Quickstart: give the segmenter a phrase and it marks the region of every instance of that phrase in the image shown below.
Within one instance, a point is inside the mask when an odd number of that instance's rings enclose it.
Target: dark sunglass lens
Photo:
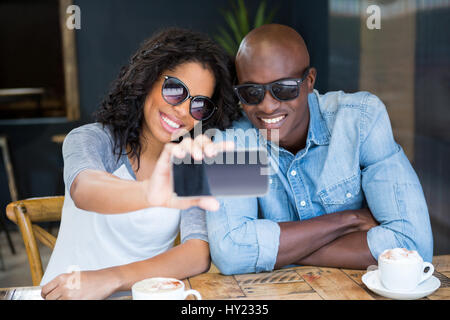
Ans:
[[[191,115],[197,120],[203,120],[208,118],[211,116],[215,109],[214,105],[212,101],[206,98],[202,97],[194,97],[191,102]]]
[[[264,94],[265,89],[261,86],[249,85],[244,85],[246,86],[239,87],[238,90],[238,94],[241,98],[243,103],[251,105],[258,104],[263,100]]]
[[[272,92],[276,98],[280,99],[281,100],[288,100],[295,99],[298,95],[299,91],[299,87],[296,81],[294,80],[285,80],[276,83],[272,85]]]
[[[162,92],[163,98],[170,104],[175,105],[181,103],[188,96],[188,92],[184,85],[175,79],[168,78],[170,79],[166,79],[163,85]]]

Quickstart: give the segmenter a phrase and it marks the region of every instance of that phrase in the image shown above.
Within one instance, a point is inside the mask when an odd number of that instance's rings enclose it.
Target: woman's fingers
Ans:
[[[196,160],[201,160],[202,153],[201,148],[199,151],[198,146],[194,145],[194,140],[190,138],[184,138],[182,142],[175,146],[174,148],[177,152],[180,148],[185,155],[186,153],[191,154],[191,156]]]
[[[45,299],[48,294],[56,288],[59,284],[59,278],[57,277],[55,278],[42,287],[41,292],[41,296]]]
[[[223,141],[218,143],[214,143],[208,136],[204,135],[200,135],[194,139],[194,147],[196,146],[200,149],[201,149],[203,153],[210,157],[214,156],[219,152],[227,151],[231,151],[234,150],[234,142],[232,141]]]
[[[204,135],[199,135],[193,140],[190,138],[185,138],[179,145],[174,145],[173,150],[174,155],[182,159],[187,153],[191,154],[194,160],[203,160],[203,154],[209,157],[213,157],[219,152],[226,151],[230,151],[234,149],[234,143],[231,141],[225,141],[218,143],[214,143],[208,136]]]
[[[229,151],[234,149],[234,143],[227,141],[216,143],[212,142],[206,135],[199,135],[194,141],[190,138],[185,138],[180,144],[169,143],[165,145],[161,154],[157,162],[151,178],[143,184],[143,195],[149,206],[162,206],[181,209],[185,209],[193,206],[197,206],[208,211],[217,211],[219,208],[219,203],[214,197],[203,197],[191,199],[181,198],[174,196],[173,191],[173,183],[171,175],[171,157],[183,159],[188,153],[196,160],[202,160],[204,155],[211,157],[222,151]],[[162,190],[161,186],[166,186]]]
[[[175,154],[176,156],[176,150],[174,150],[175,145],[170,143],[167,143],[164,147],[157,161],[155,166],[154,173],[166,175],[170,172],[170,162],[171,156]]]
[[[199,199],[197,204],[195,205],[205,210],[210,211],[216,211],[220,208],[220,204],[217,199],[216,199],[212,197],[204,197]]]
[[[171,157],[184,158],[186,154],[185,148],[175,144],[171,143],[166,143],[156,163],[153,176],[163,175],[161,176],[164,177],[170,176],[171,161]]]
[[[213,144],[216,146],[216,147],[218,151],[234,151],[235,146],[233,141],[221,141],[223,142]]]
[[[58,286],[48,293],[44,298],[44,299],[49,300],[57,300],[61,298],[62,296],[62,291],[59,285]]]
[[[173,156],[181,159],[185,157],[187,154],[191,154],[194,160],[203,160],[203,154],[209,157],[213,157],[219,152],[226,151],[230,151],[234,150],[234,143],[231,141],[225,141],[218,143],[214,143],[208,136],[204,135],[198,135],[194,140],[190,138],[184,138],[182,142],[178,144],[170,143],[166,144],[160,157],[158,161],[159,162],[167,163],[169,159]]]
[[[204,152],[207,156],[214,156],[216,153],[216,148],[214,147],[214,143],[212,142],[210,138],[205,135],[198,135],[194,140],[193,147],[195,154],[198,157],[193,159],[200,160],[203,158],[202,156]]]

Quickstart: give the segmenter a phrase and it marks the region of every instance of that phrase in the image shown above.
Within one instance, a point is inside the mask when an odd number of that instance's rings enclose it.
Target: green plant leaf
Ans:
[[[226,42],[228,47],[236,50],[237,52],[237,48],[238,46],[240,44],[236,42],[232,37],[223,27],[219,27],[220,37]]]
[[[229,26],[233,32],[236,42],[238,42],[239,43],[243,37],[240,32],[238,26],[237,22],[236,22],[235,18],[232,13],[226,11],[225,18]]]
[[[258,7],[254,22],[254,28],[256,28],[260,26],[264,23],[265,18],[264,17],[266,3],[263,0]]]
[[[219,35],[215,36],[216,41],[231,55],[235,55],[242,40],[247,34],[251,30],[250,25],[249,13],[245,5],[245,0],[230,0],[231,10],[227,10],[227,11],[220,9],[220,11],[225,20],[226,24],[228,28],[219,27]],[[253,28],[256,28],[264,24],[271,23],[277,10],[271,10],[267,12],[267,0],[261,0],[254,17]]]
[[[220,34],[224,39],[225,40],[229,43],[230,43],[230,44],[235,42],[235,41],[232,37],[223,27],[219,27],[218,29],[219,29]]]
[[[245,4],[243,0],[238,0],[238,11],[236,12],[239,23],[240,31],[242,36],[245,36],[249,31],[249,25],[247,9],[246,10]]]
[[[278,8],[279,7],[275,8],[270,11],[268,15],[265,19],[263,24],[268,24],[273,22],[273,19],[278,9]]]
[[[217,35],[213,37],[224,49],[230,56],[234,56],[236,52],[236,51],[231,44],[222,37]]]

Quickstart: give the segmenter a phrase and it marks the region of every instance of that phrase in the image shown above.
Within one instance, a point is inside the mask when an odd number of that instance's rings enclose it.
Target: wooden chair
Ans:
[[[18,225],[24,242],[29,262],[33,285],[38,286],[43,276],[43,268],[37,241],[38,240],[49,248],[53,249],[56,242],[56,237],[51,234],[35,223],[40,222],[60,221],[63,204],[64,200],[64,196],[55,196],[51,197],[31,198],[26,200],[16,201],[8,204],[6,211],[7,217],[12,221]]]

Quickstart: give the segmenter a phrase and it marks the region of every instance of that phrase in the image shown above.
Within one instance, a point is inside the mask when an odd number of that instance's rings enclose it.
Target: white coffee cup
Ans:
[[[421,283],[431,277],[434,271],[434,266],[430,263],[424,261],[417,251],[413,250],[408,250],[404,248],[396,248],[386,250],[378,257],[378,268],[381,282],[384,287],[389,290],[405,292],[412,291]],[[428,266],[429,270],[425,273],[424,271]]]
[[[139,281],[134,284],[131,289],[132,293],[133,300],[184,300],[188,295],[193,295],[198,299],[196,300],[201,300],[202,298],[199,292],[195,290],[185,290],[185,284],[181,281],[177,279],[171,278],[155,277],[157,278],[150,278]]]

